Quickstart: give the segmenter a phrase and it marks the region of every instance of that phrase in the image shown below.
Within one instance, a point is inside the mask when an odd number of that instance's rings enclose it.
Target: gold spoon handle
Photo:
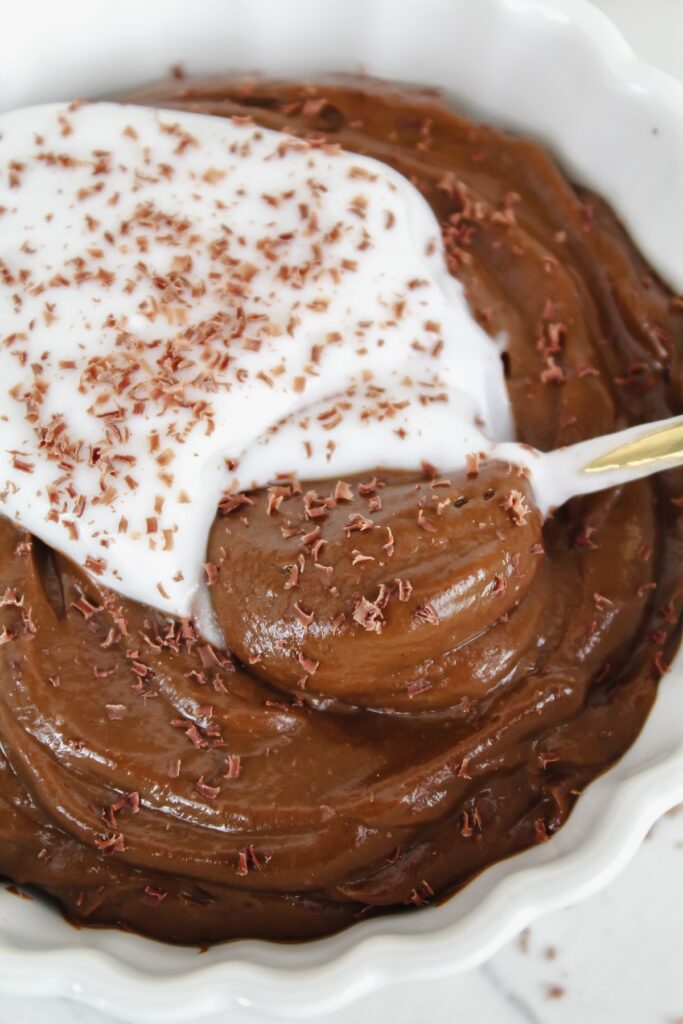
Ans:
[[[665,426],[648,433],[641,437],[616,447],[588,463],[583,469],[583,473],[596,473],[630,467],[634,468],[652,466],[652,472],[662,469],[671,468],[669,463],[683,461],[683,421],[677,420]]]

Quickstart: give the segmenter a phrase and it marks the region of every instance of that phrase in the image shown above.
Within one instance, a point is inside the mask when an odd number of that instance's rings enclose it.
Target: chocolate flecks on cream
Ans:
[[[114,923],[174,941],[205,942],[240,936],[294,939],[327,934],[371,913],[422,906],[458,888],[485,866],[556,833],[585,785],[624,752],[638,734],[677,643],[681,603],[681,472],[575,500],[542,523],[527,479],[513,466],[484,456],[475,442],[465,447],[460,471],[423,451],[424,467],[401,473],[371,455],[360,471],[308,472],[233,486],[234,463],[199,563],[228,650],[209,644],[189,618],[176,618],[112,591],[102,573],[83,569],[6,519],[0,521],[0,869],[20,884],[33,883],[55,896],[71,917],[95,924]],[[184,80],[137,95],[141,102],[220,114],[307,136],[380,159],[404,174],[424,195],[437,217],[452,273],[462,282],[472,314],[493,338],[506,335],[506,381],[519,441],[543,451],[682,410],[682,319],[674,296],[651,274],[603,202],[571,187],[540,148],[461,119],[434,98],[363,80],[313,85],[221,79],[199,84]],[[325,404],[314,418],[325,444],[335,436],[325,425],[347,414],[346,398]],[[367,227],[361,178],[349,194],[354,224]],[[58,299],[39,313],[45,332],[56,330],[61,312]],[[146,537],[162,541],[166,507],[140,513],[159,522]],[[403,409],[380,409],[390,432],[403,429]],[[419,296],[425,275],[415,273],[405,293]],[[420,343],[438,345],[429,316]],[[196,492],[179,480],[191,509]],[[28,171],[14,167],[9,174],[18,184]]]
[[[2,116],[0,158],[15,171],[0,187],[3,231],[0,235],[0,371],[6,415],[0,456],[1,510],[120,593],[179,616],[195,613],[197,590],[206,584],[203,553],[216,506],[286,470],[309,476],[362,470],[379,459],[398,468],[417,466],[427,449],[446,458],[458,462],[460,446],[481,443],[485,423],[492,439],[509,439],[511,422],[497,347],[471,317],[461,288],[448,273],[437,220],[417,190],[390,166],[341,150],[337,144],[265,130],[244,116],[220,119],[119,104],[36,107]]]

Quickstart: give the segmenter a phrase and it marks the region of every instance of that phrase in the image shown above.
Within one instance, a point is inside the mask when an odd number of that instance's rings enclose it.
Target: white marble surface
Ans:
[[[384,1024],[458,1024],[471,1021],[480,1024],[648,1024],[683,1024],[683,974],[679,952],[683,938],[683,806],[660,820],[626,871],[604,891],[576,906],[545,917],[477,970],[442,982],[398,987],[378,993],[346,1012],[325,1018],[325,1024],[363,1024],[367,1021]],[[613,17],[640,56],[683,79],[683,0],[600,0],[596,4]],[[0,1024],[112,1024],[114,1018],[64,1000],[40,1000],[4,997],[0,1002]],[[226,1016],[208,1018],[201,1024],[227,1024]],[[248,1017],[249,1024],[269,1024],[264,1018]],[[37,9],[44,0],[32,0]],[[231,1017],[231,1024],[242,1024]]]

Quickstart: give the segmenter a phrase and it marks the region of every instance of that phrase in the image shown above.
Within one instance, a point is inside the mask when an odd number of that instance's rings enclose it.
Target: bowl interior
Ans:
[[[238,70],[305,76],[359,70],[390,79],[438,85],[468,113],[543,141],[573,177],[609,198],[645,255],[674,287],[683,290],[683,88],[637,62],[611,25],[583,0],[327,0],[199,0],[169,7],[165,0],[100,5],[74,0],[68,5],[25,3],[12,14],[12,30],[0,37],[0,109],[52,100],[103,95],[162,76],[178,61],[191,73]],[[300,1019],[337,1006],[394,977],[431,977],[474,966],[540,912],[568,903],[603,884],[626,861],[655,817],[683,797],[683,656],[679,655],[662,683],[657,703],[638,741],[618,765],[588,788],[565,826],[552,841],[489,869],[442,907],[361,922],[346,933],[313,943],[286,947],[246,941],[215,947],[199,957],[196,950],[170,947],[111,930],[76,931],[46,903],[0,892],[0,988],[25,989],[28,976],[36,993],[75,994],[133,1020],[180,1020],[229,1007],[255,1006],[276,1016]],[[16,45],[16,39],[31,39],[31,47]],[[34,32],[37,6],[42,30]]]

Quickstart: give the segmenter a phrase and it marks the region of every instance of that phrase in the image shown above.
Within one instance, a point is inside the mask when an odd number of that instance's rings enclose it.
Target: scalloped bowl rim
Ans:
[[[199,961],[194,953],[110,930],[80,931],[78,945],[31,950],[26,940],[14,941],[7,920],[56,913],[42,904],[34,905],[0,893],[0,992],[71,997],[130,1021],[174,1023],[229,1009],[250,1016],[249,1011],[271,1014],[276,1019],[305,1019],[331,1012],[392,981],[426,981],[475,968],[539,915],[582,899],[607,884],[628,861],[657,817],[683,799],[683,735],[672,725],[683,704],[674,687],[683,683],[683,650],[677,654],[641,736],[618,764],[588,787],[562,830],[549,842],[491,867],[445,904],[420,911],[362,921],[337,936],[291,947],[247,940],[214,947]],[[478,0],[478,16],[469,0],[450,0],[448,16],[460,27],[488,19],[494,35],[498,25],[515,18],[519,39],[508,38],[512,58],[526,31],[530,38],[545,18],[544,31],[567,34],[606,74],[606,87],[621,91],[624,104],[644,103],[656,124],[665,124],[683,182],[683,84],[638,60],[612,23],[586,0]],[[674,286],[683,288],[683,209],[667,230],[659,222],[653,230],[642,210],[629,210],[623,193],[602,189],[624,218],[645,254]],[[21,74],[7,91],[0,75],[4,107],[63,96]],[[222,7],[245,17],[245,4],[275,10],[276,0],[231,0]],[[564,165],[579,178],[586,177],[570,148],[555,144]],[[356,0],[329,0],[326,13],[336,17],[341,6],[356,8]],[[381,16],[389,0],[365,0],[365,10]],[[193,13],[199,8],[216,13],[218,0],[195,0]],[[290,9],[313,11],[314,0],[289,0]],[[443,11],[448,0],[426,0],[420,10]],[[508,109],[498,123],[519,127]],[[394,0],[405,15],[414,0]],[[463,105],[480,113],[482,103]],[[107,85],[135,84],[135,79],[124,80]],[[128,0],[118,8],[133,10]]]

